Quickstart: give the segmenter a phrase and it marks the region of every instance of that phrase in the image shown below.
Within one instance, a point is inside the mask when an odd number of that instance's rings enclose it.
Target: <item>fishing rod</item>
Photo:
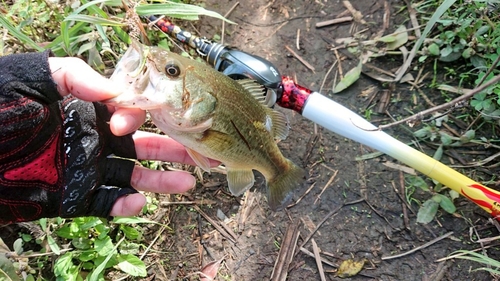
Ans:
[[[401,142],[382,131],[362,117],[340,104],[319,93],[297,84],[292,78],[285,76],[279,76],[278,70],[268,61],[260,57],[237,50],[197,37],[165,20],[153,16],[148,19],[163,31],[194,48],[217,70],[234,79],[247,78],[253,79],[270,90],[267,92],[274,96],[268,99],[268,107],[275,104],[293,110],[315,123],[333,132],[373,148],[390,156],[449,187],[478,205],[498,220],[500,220],[500,192],[487,187],[471,179],[427,155]]]

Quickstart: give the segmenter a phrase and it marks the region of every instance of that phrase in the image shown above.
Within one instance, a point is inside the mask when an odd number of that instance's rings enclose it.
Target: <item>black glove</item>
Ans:
[[[49,52],[42,53],[15,55],[0,58],[0,133],[0,224],[34,220],[44,217],[108,216],[117,197],[136,192],[129,183],[135,163],[124,158],[136,159],[134,143],[131,135],[120,137],[115,136],[111,133],[108,123],[111,115],[103,104],[84,102],[71,96],[61,99],[51,75],[48,60]]]

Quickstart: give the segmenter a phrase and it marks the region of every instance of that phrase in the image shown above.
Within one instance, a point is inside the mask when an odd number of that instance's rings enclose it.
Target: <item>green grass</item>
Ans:
[[[72,219],[41,219],[32,226],[36,230],[33,234],[22,232],[12,246],[3,244],[4,248],[14,249],[9,259],[0,254],[0,280],[20,280],[21,275],[27,280],[48,280],[54,277],[58,280],[102,280],[106,278],[147,277],[147,266],[142,258],[147,251],[149,242],[144,239],[143,225],[156,223],[140,217],[118,218],[110,222],[100,218],[90,217],[83,217]],[[113,0],[81,1],[81,5],[69,6],[65,4],[54,4],[50,1],[36,0],[21,0],[11,4],[1,4],[4,12],[0,14],[0,24],[8,34],[1,39],[2,55],[19,52],[40,51],[50,49],[58,56],[82,56],[95,70],[102,71],[114,64],[131,41],[130,32],[134,30],[135,20],[142,15],[157,14],[185,20],[197,20],[200,15],[223,19],[221,15],[198,6],[166,1],[159,4],[140,4],[135,7],[135,18],[128,17],[121,1]],[[158,202],[147,195],[147,203],[143,210],[142,216],[153,215],[158,208]],[[148,38],[157,38],[153,42],[161,42],[165,35],[149,30]],[[153,169],[158,169],[161,164],[157,161],[143,161],[142,164]],[[165,225],[161,225],[159,233],[170,228]],[[78,1],[67,1],[67,3],[78,3]]]

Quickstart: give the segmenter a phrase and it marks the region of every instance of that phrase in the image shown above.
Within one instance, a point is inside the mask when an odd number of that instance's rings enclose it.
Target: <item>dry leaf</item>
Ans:
[[[223,261],[225,257],[224,257],[219,260],[215,261],[213,261],[205,265],[201,270],[202,275],[201,273],[200,281],[210,281],[214,280],[217,275],[221,262]]]
[[[365,259],[363,259],[359,261],[355,261],[351,259],[350,259],[343,261],[339,267],[337,274],[338,277],[343,278],[351,277],[359,273],[362,269],[364,265],[365,261]]]

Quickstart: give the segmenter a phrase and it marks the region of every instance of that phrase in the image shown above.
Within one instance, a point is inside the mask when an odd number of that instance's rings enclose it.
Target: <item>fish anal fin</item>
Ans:
[[[234,196],[239,196],[243,194],[247,190],[252,187],[255,181],[253,171],[250,169],[236,169],[227,167],[227,177],[229,189]]]
[[[197,165],[198,166],[202,169],[207,172],[210,172],[210,162],[208,158],[197,152],[191,149],[186,147],[186,150],[189,155]]]

